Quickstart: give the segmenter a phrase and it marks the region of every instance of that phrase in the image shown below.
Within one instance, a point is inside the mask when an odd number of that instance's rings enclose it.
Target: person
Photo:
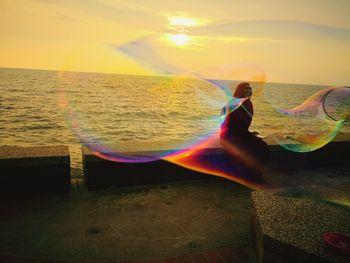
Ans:
[[[249,128],[251,124],[254,112],[253,104],[250,99],[252,95],[252,89],[249,83],[245,82],[238,84],[232,96],[238,99],[243,99],[244,102],[237,108],[234,110],[229,110],[228,106],[224,107],[221,113],[224,120],[221,126],[220,137],[220,143],[227,153],[228,153],[234,157],[237,165],[240,165],[243,171],[241,176],[249,179],[258,183],[264,183],[263,174],[264,167],[267,163],[269,155],[269,149],[266,143],[260,138],[258,132],[250,132]],[[231,102],[231,106],[233,101],[243,101],[233,99]]]

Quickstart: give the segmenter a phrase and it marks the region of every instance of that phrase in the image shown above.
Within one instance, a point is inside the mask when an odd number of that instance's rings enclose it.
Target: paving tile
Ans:
[[[241,247],[243,248],[231,248],[232,252],[236,254],[235,255],[240,259],[240,262],[244,263],[249,262],[249,257],[246,251],[245,252],[245,248]]]
[[[81,262],[86,263],[101,263],[101,261],[93,260],[87,260],[81,259],[83,260],[77,260],[76,262],[78,263],[83,263]],[[72,263],[76,263],[75,262],[74,260]]]
[[[208,259],[210,263],[229,263],[227,262],[214,250],[212,251],[207,251],[203,252],[203,253],[207,259]]]
[[[226,262],[231,263],[243,263],[240,258],[236,253],[236,251],[231,248],[220,248],[215,250],[218,252],[216,253],[220,254],[220,255]]]
[[[194,263],[209,263],[209,262],[205,256],[201,253],[193,253],[190,255]]]
[[[17,256],[0,256],[0,262],[3,263],[47,263],[52,262],[52,261],[36,258],[25,257]]]
[[[147,261],[149,262],[147,263],[163,263],[163,260],[159,259],[152,259]]]
[[[4,255],[0,255],[0,262],[6,263],[10,262],[10,259],[12,259],[8,256]]]
[[[53,263],[75,263],[75,261],[71,260],[66,260],[68,259],[64,260],[66,259],[56,259],[51,262]]]
[[[171,258],[167,258],[163,259],[163,262],[166,263],[179,263],[177,259],[178,258],[172,257]]]
[[[194,263],[194,262],[191,257],[190,255],[183,255],[185,256],[181,256],[177,257],[179,263]]]
[[[12,261],[13,256],[12,258],[12,256],[0,255],[0,262],[5,263],[11,263],[15,261]]]

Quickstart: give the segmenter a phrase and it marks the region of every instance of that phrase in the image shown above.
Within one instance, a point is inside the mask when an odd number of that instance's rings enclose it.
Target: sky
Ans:
[[[267,0],[263,1],[255,0],[183,0],[172,1],[160,0],[126,0],[0,0],[0,67],[27,68],[132,74],[156,74],[158,70],[163,68],[165,72],[174,68],[195,71],[200,71],[206,68],[219,68],[223,65],[252,65],[261,69],[269,82],[295,83],[350,86],[350,17],[348,13],[350,9],[350,0]],[[128,48],[121,52],[120,47],[127,47],[130,42],[137,43],[136,50]]]

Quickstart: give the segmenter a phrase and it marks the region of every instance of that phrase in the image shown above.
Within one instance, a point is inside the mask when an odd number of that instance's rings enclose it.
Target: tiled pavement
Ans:
[[[65,195],[26,198],[0,199],[0,255],[0,262],[86,262],[130,262],[167,262],[204,262],[232,262],[243,263],[248,261],[248,236],[250,211],[249,206],[249,198],[251,190],[226,180],[214,179],[206,181],[179,183],[165,185],[123,189],[113,189],[97,192],[88,192],[84,189]]]
[[[90,262],[144,263],[148,262],[167,263],[175,262],[210,263],[243,263],[254,262],[249,247],[250,194],[252,190],[227,180],[215,179],[211,180],[191,182],[125,189],[114,189],[98,192],[87,192],[81,187],[70,194],[62,195],[30,198],[0,199],[0,263],[49,262],[75,263]],[[264,188],[273,188],[312,184],[319,184],[348,191],[350,187],[349,166],[312,171],[274,172],[265,175],[267,182]]]
[[[152,259],[129,261],[118,261],[108,260],[110,261],[103,260],[99,261],[95,260],[91,260],[85,261],[83,260],[77,261],[46,259],[12,256],[8,256],[0,255],[0,262],[3,263],[47,263],[51,262],[58,263],[99,263],[244,263],[249,262],[248,256],[244,248],[230,248],[227,247],[223,248],[219,248],[212,250],[203,251],[174,257],[170,257],[161,259]]]

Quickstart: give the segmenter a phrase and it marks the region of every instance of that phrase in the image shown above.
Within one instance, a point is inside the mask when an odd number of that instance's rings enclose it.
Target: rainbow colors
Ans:
[[[68,58],[58,77],[60,88],[60,105],[73,132],[82,143],[98,156],[112,161],[133,163],[146,162],[163,159],[190,169],[226,178],[251,187],[256,187],[249,178],[245,178],[231,156],[225,154],[214,158],[207,150],[218,146],[220,128],[224,118],[219,114],[224,106],[227,114],[239,108],[245,99],[232,99],[232,91],[240,80],[254,83],[254,93],[262,93],[275,114],[287,119],[288,126],[279,128],[278,132],[269,136],[274,141],[289,151],[304,152],[316,150],[332,140],[349,117],[349,87],[333,87],[322,90],[314,94],[299,105],[289,109],[281,108],[273,99],[274,94],[269,92],[268,87],[264,87],[267,77],[265,71],[257,65],[249,63],[228,63],[214,66],[204,65],[202,69],[193,67],[191,61],[201,59],[201,48],[190,49],[164,40],[160,34],[145,37],[120,46],[108,44],[100,48],[112,52],[120,52],[138,63],[158,77],[150,85],[140,79],[132,85],[126,79],[117,83],[113,82],[113,76],[104,75],[100,78],[111,78],[110,84],[102,86],[94,85],[87,74],[69,72],[73,67],[74,61],[90,55],[89,49],[80,50]],[[179,136],[175,138],[169,136],[169,142],[159,141],[156,134],[158,130],[176,132]],[[88,115],[82,110],[84,98],[94,102],[96,107],[93,115]],[[308,128],[308,133],[297,137],[292,133],[302,126]],[[192,130],[191,137],[181,137],[182,127],[186,127]],[[167,57],[167,51],[175,49],[181,59]],[[116,131],[115,137],[102,132],[106,126]],[[233,145],[232,149],[239,158],[248,158]],[[90,87],[84,92],[80,92],[75,89],[76,85]],[[105,63],[112,64],[110,56],[104,56]],[[191,109],[201,109],[202,115]],[[181,100],[185,95],[189,99],[185,101]],[[147,133],[154,136],[147,137]]]

